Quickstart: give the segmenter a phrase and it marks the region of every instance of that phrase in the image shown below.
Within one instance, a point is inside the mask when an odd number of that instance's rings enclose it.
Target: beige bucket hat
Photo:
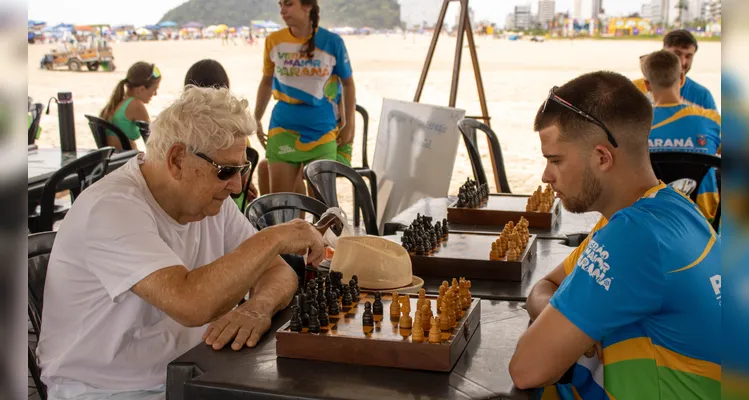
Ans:
[[[374,236],[350,236],[340,238],[337,243],[331,264],[331,271],[340,271],[343,275],[343,282],[348,282],[353,275],[357,275],[360,289],[396,291],[403,293],[416,293],[425,284],[422,279],[412,274],[412,266],[410,257],[406,250],[399,244],[389,240]]]

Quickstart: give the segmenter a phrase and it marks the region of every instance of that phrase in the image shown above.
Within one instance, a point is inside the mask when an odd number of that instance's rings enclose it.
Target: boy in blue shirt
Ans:
[[[642,70],[645,77],[645,84],[653,96],[654,106],[654,117],[649,140],[650,151],[679,151],[718,154],[721,144],[721,118],[717,112],[684,102],[680,95],[680,88],[685,79],[684,73],[681,69],[678,57],[669,51],[661,50],[646,56],[641,63]],[[699,185],[696,202],[705,216],[710,222],[715,217],[719,203],[719,193],[715,169],[711,169]]]
[[[672,52],[679,58],[681,65],[681,69],[685,76],[691,68],[693,60],[698,48],[697,42],[694,36],[687,30],[682,29],[669,32],[663,39],[663,49]],[[709,90],[688,77],[687,76],[681,86],[680,93],[681,97],[688,102],[706,109],[717,110],[717,108],[713,97]],[[650,97],[651,95],[645,84],[645,79],[641,78],[633,81],[638,88],[644,93]]]

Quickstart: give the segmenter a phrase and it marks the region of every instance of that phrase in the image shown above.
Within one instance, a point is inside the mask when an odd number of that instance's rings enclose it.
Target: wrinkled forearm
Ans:
[[[290,303],[297,288],[298,279],[296,274],[279,256],[277,260],[260,278],[254,288],[251,299],[239,307],[249,310],[271,317],[276,313],[286,307]]]

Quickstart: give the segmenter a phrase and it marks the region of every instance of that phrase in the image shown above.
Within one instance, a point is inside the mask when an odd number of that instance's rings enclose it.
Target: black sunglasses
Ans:
[[[601,121],[573,105],[555,94],[555,91],[559,88],[555,85],[549,92],[549,94],[542,108],[542,113],[545,111],[549,101],[553,101],[572,111],[594,124],[598,126],[604,130],[610,143],[616,148],[618,148],[618,144],[609,130]]]
[[[215,162],[210,158],[204,154],[199,152],[195,152],[194,154],[212,164],[217,170],[217,176],[219,180],[225,181],[231,178],[238,172],[242,175],[247,173],[251,167],[251,163],[246,164],[237,166],[226,166],[220,165]]]

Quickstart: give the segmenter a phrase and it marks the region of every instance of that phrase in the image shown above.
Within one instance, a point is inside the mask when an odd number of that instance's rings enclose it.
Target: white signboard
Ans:
[[[389,99],[384,99],[381,114],[373,162],[371,167],[377,175],[378,195],[378,228],[382,232],[385,223],[420,199],[428,197],[443,197],[447,196],[457,152],[460,134],[456,123],[465,116],[465,110]]]

